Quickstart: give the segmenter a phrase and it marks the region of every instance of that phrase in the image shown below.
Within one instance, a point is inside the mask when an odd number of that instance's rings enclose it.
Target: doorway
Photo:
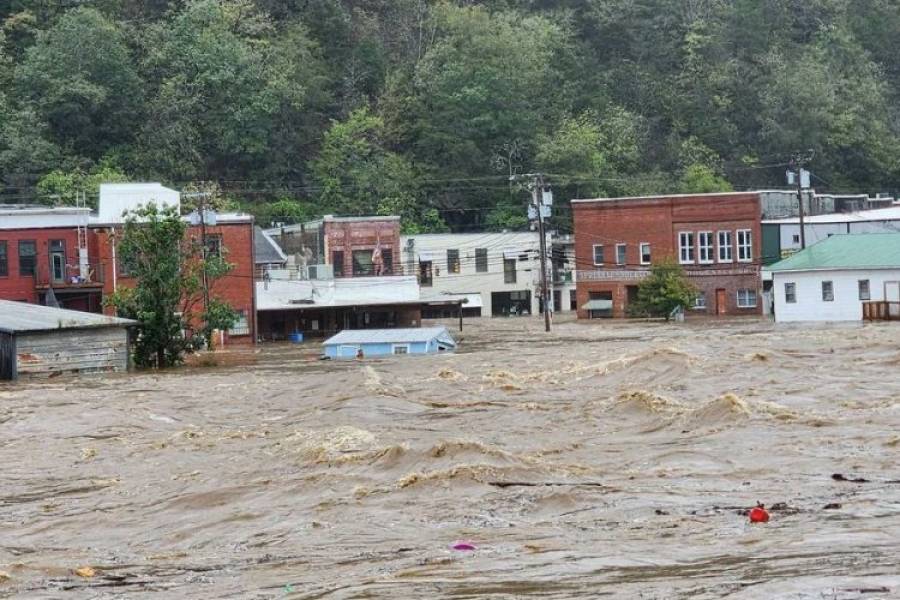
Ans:
[[[887,307],[890,318],[900,318],[900,282],[893,281],[895,282],[885,282],[885,294],[884,298],[888,305]]]
[[[722,315],[726,314],[727,310],[727,298],[725,289],[720,288],[716,290],[716,315]]]
[[[64,240],[50,240],[50,268],[51,278],[53,283],[64,283],[66,279],[66,261],[65,244]]]

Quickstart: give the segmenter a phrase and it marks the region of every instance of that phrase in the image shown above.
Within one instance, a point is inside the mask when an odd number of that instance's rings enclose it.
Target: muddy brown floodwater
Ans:
[[[783,327],[756,321],[695,322],[685,325],[566,322],[547,335],[538,319],[469,321],[457,355],[325,363],[313,360],[316,347],[271,346],[228,357],[229,366],[181,369],[170,373],[43,381],[0,387],[0,596],[16,598],[310,599],[315,598],[714,598],[865,599],[900,598],[900,327],[893,325]],[[759,501],[771,508],[771,522],[752,526],[744,512]],[[452,550],[458,540],[473,544],[475,551]]]

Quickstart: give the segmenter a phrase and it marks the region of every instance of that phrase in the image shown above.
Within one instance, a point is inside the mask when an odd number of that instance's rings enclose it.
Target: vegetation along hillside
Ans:
[[[158,180],[184,189],[212,181],[228,202],[241,204],[264,221],[291,221],[320,214],[400,213],[409,231],[519,227],[525,225],[524,193],[508,183],[510,173],[547,172],[560,200],[582,197],[783,185],[786,162],[794,152],[812,150],[815,187],[840,191],[892,191],[898,174],[900,111],[900,4],[893,0],[284,0],[6,0],[0,3],[0,202],[73,202],[76,190],[94,197],[99,180]]]

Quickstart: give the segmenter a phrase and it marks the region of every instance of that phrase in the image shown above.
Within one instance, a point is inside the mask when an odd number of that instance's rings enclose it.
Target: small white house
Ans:
[[[861,321],[864,315],[864,305],[879,304],[880,315],[900,318],[900,233],[870,233],[866,234],[835,235],[766,268],[772,274],[776,322],[817,321]]]

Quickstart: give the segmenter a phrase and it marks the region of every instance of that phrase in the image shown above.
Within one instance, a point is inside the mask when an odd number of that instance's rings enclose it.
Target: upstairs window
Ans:
[[[485,248],[475,248],[475,254],[476,272],[481,273],[488,272],[488,250]]]
[[[333,272],[335,277],[344,277],[344,251],[332,251],[332,260]]]
[[[7,241],[0,241],[0,277],[4,277],[8,276],[8,258]]]
[[[710,230],[705,232],[699,232],[698,236],[699,248],[699,263],[708,264],[714,262],[713,247],[713,234]]]
[[[730,231],[718,231],[718,262],[723,263],[729,263],[733,262],[733,258],[732,235]]]
[[[594,265],[602,265],[604,262],[604,258],[603,245],[593,245],[593,259]]]
[[[352,253],[352,261],[353,275],[354,277],[363,276],[371,276],[375,274],[375,268],[373,260],[373,250],[354,250]]]
[[[382,268],[381,275],[393,275],[393,254],[392,249],[388,248],[389,249],[381,249],[382,264]]]
[[[453,274],[460,274],[460,264],[459,249],[447,249],[447,267],[448,273]]]
[[[738,254],[738,262],[751,262],[753,258],[752,241],[752,230],[737,230]]]
[[[516,283],[517,278],[516,267],[517,261],[514,259],[504,259],[504,283],[508,284],[512,283]]]
[[[647,265],[651,264],[651,243],[640,243],[640,249],[641,265]]]
[[[217,258],[221,257],[222,251],[222,236],[217,234],[208,234],[205,236],[206,258]]]
[[[679,235],[679,261],[683,264],[693,264],[695,261],[694,236],[693,232],[681,232]]]
[[[23,240],[18,242],[19,272],[20,276],[36,276],[36,261],[37,249],[36,242],[32,240]]]
[[[616,244],[616,255],[617,265],[626,265],[627,246],[626,244]]]

